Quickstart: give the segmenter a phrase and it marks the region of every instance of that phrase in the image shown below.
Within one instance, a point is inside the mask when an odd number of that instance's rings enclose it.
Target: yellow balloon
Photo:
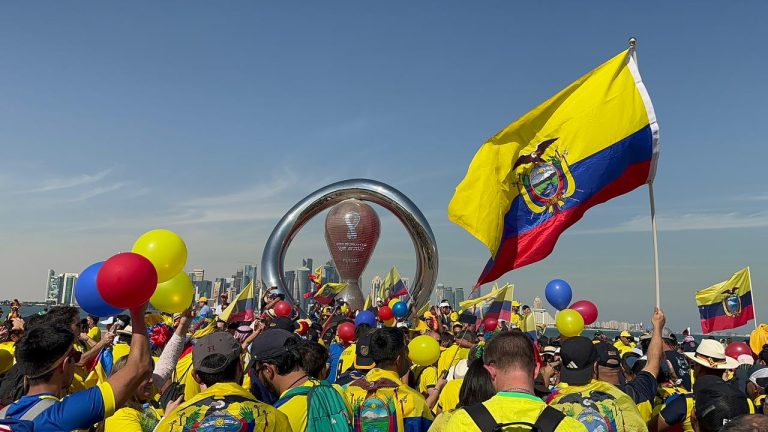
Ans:
[[[431,366],[440,358],[440,347],[438,342],[432,336],[422,335],[413,339],[408,345],[409,351],[409,358],[414,363],[421,366]]]
[[[179,235],[172,231],[164,229],[156,229],[145,233],[136,241],[132,248],[132,252],[136,253],[145,257],[154,265],[158,275],[158,282],[161,283],[169,280],[183,270],[187,259],[187,249],[184,241]]]
[[[194,296],[194,288],[192,283],[187,274],[181,271],[168,281],[158,284],[156,289],[150,300],[151,304],[157,309],[163,312],[170,313],[179,313],[189,308],[192,303]]]
[[[388,305],[391,309],[394,305],[394,304],[401,300],[398,299],[400,298],[393,298],[389,303]]]
[[[389,319],[391,320],[384,321],[385,326],[389,327],[393,327],[395,325],[396,321],[396,319],[394,318]]]
[[[556,326],[561,335],[568,337],[572,337],[580,335],[584,328],[584,320],[580,313],[571,309],[565,309],[558,312],[556,316]]]
[[[459,317],[458,313],[454,312],[453,311],[450,315],[450,320],[453,322],[457,322]]]

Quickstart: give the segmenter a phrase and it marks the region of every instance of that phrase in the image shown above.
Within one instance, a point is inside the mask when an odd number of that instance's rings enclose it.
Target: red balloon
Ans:
[[[154,266],[147,258],[135,253],[128,252],[118,254],[108,259],[98,272],[96,282],[97,288],[104,301],[115,308],[124,309],[134,308],[146,303],[153,294],[157,286],[158,276]]]
[[[343,341],[348,342],[352,342],[356,339],[355,330],[355,325],[350,322],[344,322],[339,324],[337,330],[337,334],[339,338]]]
[[[486,331],[493,331],[497,328],[498,324],[498,320],[497,319],[492,317],[489,317],[484,320],[484,327]]]
[[[754,358],[752,351],[748,344],[744,342],[733,342],[728,344],[725,350],[725,354],[730,357],[737,359],[741,355],[746,354]]]
[[[292,305],[288,302],[283,300],[276,303],[273,308],[276,316],[279,317],[289,317],[292,312]]]
[[[598,316],[598,310],[595,304],[589,301],[585,300],[581,300],[572,304],[569,308],[577,311],[582,317],[585,325],[589,325],[593,323],[597,320]]]
[[[383,306],[378,308],[378,316],[381,321],[388,321],[393,318],[394,318],[394,314],[392,310],[389,306]]]

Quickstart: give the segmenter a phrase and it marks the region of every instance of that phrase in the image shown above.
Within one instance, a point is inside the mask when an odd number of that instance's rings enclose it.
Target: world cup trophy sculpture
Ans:
[[[262,255],[262,280],[264,288],[274,287],[290,301],[295,301],[287,289],[284,273],[284,260],[286,251],[298,231],[313,217],[326,209],[331,209],[326,219],[325,232],[326,241],[342,281],[349,285],[339,295],[354,310],[362,309],[365,299],[360,289],[360,278],[374,250],[380,234],[380,221],[373,209],[363,201],[375,203],[392,212],[403,225],[413,242],[416,255],[416,270],[412,284],[409,288],[410,302],[408,317],[428,301],[435,286],[438,267],[438,254],[435,239],[427,220],[415,204],[398,190],[386,184],[371,179],[352,179],[330,184],[308,195],[288,211],[276,225],[266,243]]]
[[[341,279],[347,286],[337,297],[345,301],[354,310],[360,310],[364,305],[365,299],[360,287],[360,278],[368,263],[379,238],[380,232],[380,221],[376,213],[370,205],[355,199],[349,199],[338,204],[331,208],[325,220],[325,237],[327,245]]]

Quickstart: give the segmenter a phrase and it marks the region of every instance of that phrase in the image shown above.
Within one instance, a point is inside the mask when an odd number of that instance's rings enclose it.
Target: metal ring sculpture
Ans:
[[[290,300],[294,301],[286,288],[284,277],[284,263],[285,253],[293,239],[303,225],[320,212],[344,200],[353,198],[378,204],[393,213],[405,227],[413,242],[417,257],[417,266],[413,283],[409,291],[413,304],[418,307],[428,302],[437,278],[438,264],[438,254],[436,242],[431,229],[424,215],[410,199],[393,187],[378,181],[366,179],[350,179],[328,185],[308,195],[287,212],[277,224],[266,243],[262,256],[262,281],[265,287],[275,287]],[[414,308],[410,308],[409,315],[414,312]]]

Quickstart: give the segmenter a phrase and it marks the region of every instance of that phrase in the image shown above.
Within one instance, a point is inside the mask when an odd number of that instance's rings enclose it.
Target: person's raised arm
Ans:
[[[663,328],[665,324],[665,317],[663,312],[660,308],[656,307],[652,319],[653,327],[652,338],[646,354],[647,360],[646,365],[643,370],[656,377],[658,376],[661,361],[663,353],[662,334]]]
[[[147,331],[145,323],[145,312],[147,305],[145,304],[137,308],[131,310],[131,321],[133,330],[128,358],[125,366],[109,378],[108,382],[112,389],[115,401],[115,409],[123,406],[127,400],[131,397],[139,386],[141,382],[148,378],[149,374],[152,372],[150,358],[150,352]]]
[[[77,364],[77,366],[82,367],[86,367],[94,358],[100,354],[103,348],[111,345],[114,340],[115,336],[113,333],[106,333],[99,342],[98,342],[86,352],[82,355],[80,360]]]
[[[186,340],[186,336],[192,321],[191,313],[191,309],[187,309],[183,314],[175,331],[164,348],[155,366],[153,373],[153,381],[157,389],[162,388],[165,383],[172,375],[180,356],[183,351]]]

